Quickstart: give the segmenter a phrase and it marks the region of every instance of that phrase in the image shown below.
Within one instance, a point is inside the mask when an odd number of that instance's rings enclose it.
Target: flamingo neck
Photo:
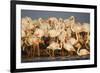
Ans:
[[[80,46],[77,50],[77,54],[80,55],[79,50],[80,52]]]

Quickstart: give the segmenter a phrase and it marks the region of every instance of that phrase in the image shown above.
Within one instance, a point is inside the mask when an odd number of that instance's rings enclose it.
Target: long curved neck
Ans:
[[[77,31],[76,33],[76,41],[78,41],[79,40]]]
[[[80,52],[80,48],[78,48],[77,53],[79,55],[80,55],[79,50]]]
[[[72,23],[70,27],[71,31],[73,31],[73,27]]]
[[[78,46],[77,53],[79,55],[80,55],[80,51],[81,45],[79,48]]]

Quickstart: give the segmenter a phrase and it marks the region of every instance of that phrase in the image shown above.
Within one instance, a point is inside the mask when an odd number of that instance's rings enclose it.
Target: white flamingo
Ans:
[[[78,56],[82,56],[89,55],[91,53],[86,49],[80,49],[80,47],[77,51]]]
[[[63,43],[63,45],[64,49],[68,51],[69,53],[74,52],[76,52],[75,48],[73,46],[70,42],[67,42]]]
[[[39,44],[41,41],[38,37],[34,36],[30,36],[28,39],[29,46],[30,45],[32,45],[32,51],[30,51],[34,54],[32,54],[34,57],[35,52],[36,48],[38,52],[37,51],[39,57],[40,55]]]
[[[83,25],[81,25],[81,30],[79,32],[79,43],[80,41],[83,45],[84,43],[84,46],[88,49],[90,48],[85,44],[89,44],[90,38],[90,33],[89,35],[90,31],[90,28],[88,23],[83,23]],[[83,33],[85,34],[80,34]]]
[[[58,43],[56,42],[51,42],[51,44],[46,48],[49,50],[49,54],[51,49],[52,51],[52,55],[51,58],[52,56],[55,57],[55,50],[61,50],[61,48],[60,48]]]
[[[44,31],[42,30],[37,28],[34,33],[35,38],[36,37],[36,39],[33,40],[38,41],[36,45],[38,50],[38,56],[40,56],[40,49],[39,49],[39,44],[42,37],[44,36]],[[38,38],[38,39],[37,39]]]
[[[48,33],[52,40],[53,37],[55,40],[55,36],[56,38],[60,33],[60,32],[54,29],[50,30],[49,29]],[[58,46],[58,42],[52,42],[49,46],[49,47],[46,48],[50,48],[52,51],[54,57],[54,50],[59,49],[57,46]],[[54,46],[55,47],[52,47],[50,46]]]
[[[34,34],[35,36],[40,38],[44,36],[44,31],[42,29],[36,28],[36,31],[35,29]]]
[[[67,38],[67,34],[65,30],[63,29],[58,37],[58,40],[60,40],[60,47],[62,48],[61,55],[63,56],[64,55],[63,48],[63,44],[65,41],[66,36]]]
[[[22,29],[28,30],[26,29],[30,30],[34,28],[33,20],[29,17],[24,17],[26,18],[22,18],[21,22],[22,26]]]
[[[21,30],[21,42],[22,50],[24,51],[25,50],[24,46],[24,42],[26,42],[22,39],[25,39],[26,35],[25,31],[23,30]]]

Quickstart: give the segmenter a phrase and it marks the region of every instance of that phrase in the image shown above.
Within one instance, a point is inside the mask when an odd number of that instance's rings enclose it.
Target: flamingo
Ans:
[[[79,39],[82,44],[84,44],[84,48],[85,46],[88,50],[90,48],[86,45],[89,44],[90,37],[89,32],[90,34],[90,28],[88,23],[83,23],[82,28],[80,32],[80,34]]]
[[[87,47],[86,48],[81,48],[82,46],[82,45],[81,45],[78,43],[74,46],[77,47],[77,52],[78,56],[82,56],[90,54],[90,52],[86,49],[90,49],[86,46],[86,42],[88,43],[89,37],[89,28],[89,24],[85,23],[82,24],[84,25],[79,25],[77,23],[77,26],[75,28],[77,27],[77,29],[72,29],[75,30],[77,32],[78,40],[79,42],[83,43],[83,46],[84,47],[85,46]],[[83,36],[79,33],[83,33],[84,32],[88,33],[88,34],[85,34],[85,36]]]
[[[54,58],[55,54],[55,50],[61,50],[61,48],[60,48],[58,43],[53,41],[54,42],[50,42],[52,43],[46,48],[49,49],[49,54],[50,52],[51,49],[52,51],[52,55]]]
[[[39,57],[40,55],[39,44],[41,41],[38,37],[34,36],[30,36],[28,39],[29,46],[30,45],[32,45],[32,49],[31,54],[32,52],[34,57],[35,52],[36,48],[38,52],[37,51]]]
[[[72,54],[72,52],[76,52],[75,48],[73,46],[67,38],[66,38],[63,44],[64,49],[67,51],[68,51],[69,54]]]
[[[28,30],[29,31],[31,29],[33,29],[33,25],[32,20],[30,17],[24,17],[26,18],[22,18],[21,23],[21,44],[23,52],[25,49],[26,51],[25,47],[29,44],[27,42],[27,38],[29,34]]]
[[[54,29],[48,31],[48,33],[50,37],[52,42],[52,41],[53,38],[55,40],[55,38],[61,33],[58,31]],[[50,44],[50,46],[46,48],[51,48],[54,57],[54,50],[59,49],[57,46],[58,42],[57,43],[53,42]],[[50,47],[50,46],[55,46],[55,47],[52,48],[52,47]],[[55,44],[55,45],[54,44]],[[56,46],[55,45],[56,45]]]
[[[22,26],[22,29],[28,29],[29,30],[34,28],[33,21],[30,17],[24,17],[26,18],[22,18],[21,22]]]
[[[40,56],[40,52],[39,45],[41,39],[44,35],[44,31],[38,28],[37,28],[34,33],[35,38],[36,37],[35,41],[37,41],[36,45],[38,50],[38,56]],[[38,38],[38,39],[37,40],[37,38]],[[34,40],[33,39],[33,41],[34,41]]]
[[[23,52],[25,48],[24,45],[24,40],[23,39],[25,38],[26,34],[24,30],[21,30],[21,44]]]
[[[43,33],[48,33],[48,30],[51,29],[51,28],[48,22],[46,21],[48,20],[44,20],[41,18],[38,19],[40,26],[39,24],[39,28],[43,30],[45,32]]]
[[[83,48],[84,49],[80,49],[80,47],[77,51],[78,56],[83,56],[91,54],[90,53],[88,50]]]
[[[60,40],[60,45],[62,49],[61,55],[63,56],[64,55],[63,48],[63,44],[65,40],[65,38],[67,35],[66,31],[63,29],[62,29],[59,36],[58,37],[59,42]]]
[[[83,26],[82,31],[83,31],[87,33],[87,35],[86,39],[87,39],[86,43],[89,43],[90,37],[90,33],[89,35],[90,31],[90,26],[88,25],[91,25],[87,23],[83,23],[83,24],[82,28]]]

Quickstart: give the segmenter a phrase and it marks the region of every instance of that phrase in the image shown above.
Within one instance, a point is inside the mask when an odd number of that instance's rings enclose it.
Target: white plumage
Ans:
[[[49,30],[48,32],[50,36],[51,37],[55,37],[59,35],[59,32],[57,30],[53,29],[54,30]]]
[[[36,37],[40,37],[40,39],[43,35],[44,37],[44,31],[40,29],[36,29],[34,33],[34,34]]]
[[[77,51],[77,53],[80,57],[81,56],[89,55],[91,53],[87,50],[85,49],[81,49]]]
[[[67,52],[74,51],[76,50],[74,48],[73,45],[70,45],[72,44],[68,42],[63,44],[65,46],[63,46],[65,50],[69,51]]]
[[[78,41],[74,38],[70,38],[69,41],[72,45],[76,44],[77,42]]]
[[[54,42],[53,42],[46,48],[48,49],[57,50],[55,49],[61,50],[61,48],[60,48],[58,43]]]

